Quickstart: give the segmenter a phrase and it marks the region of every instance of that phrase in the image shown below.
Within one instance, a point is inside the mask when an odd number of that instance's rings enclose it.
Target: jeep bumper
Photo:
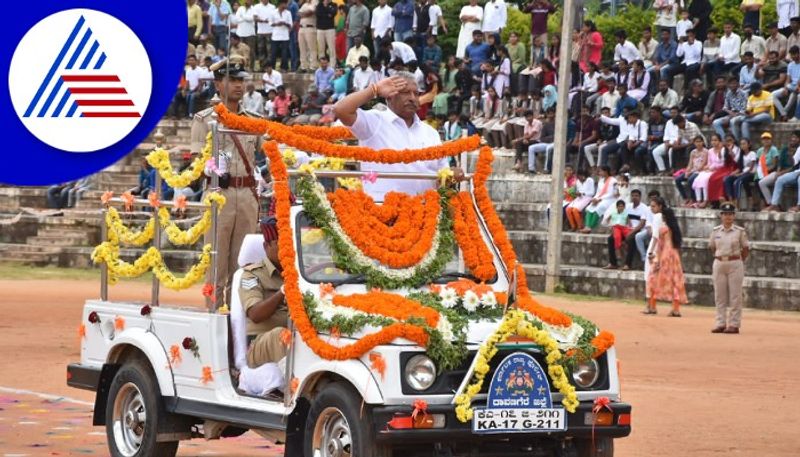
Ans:
[[[439,428],[395,428],[388,424],[396,418],[405,418],[411,415],[413,408],[409,406],[380,406],[373,408],[373,417],[376,439],[387,444],[405,444],[419,442],[433,443],[464,442],[474,442],[513,441],[528,442],[540,439],[558,440],[566,438],[591,438],[593,427],[595,438],[619,438],[628,436],[631,432],[631,405],[619,402],[612,402],[608,406],[611,410],[604,410],[607,425],[594,424],[593,403],[585,402],[580,404],[575,413],[567,413],[567,427],[565,431],[551,432],[507,433],[477,434],[472,432],[472,422],[462,423],[456,418],[454,405],[428,405],[427,414],[444,415],[444,425]],[[404,421],[395,421],[396,424]]]

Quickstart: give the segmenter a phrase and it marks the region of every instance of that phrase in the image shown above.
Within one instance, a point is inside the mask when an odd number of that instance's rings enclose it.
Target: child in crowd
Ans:
[[[682,9],[680,12],[680,19],[681,20],[677,21],[676,28],[677,42],[685,41],[687,35],[687,31],[693,28],[693,23],[689,17],[689,13],[688,9]]]
[[[274,101],[277,95],[276,90],[270,89],[267,94],[267,99],[265,103],[264,109],[266,117],[271,120],[275,119],[276,115],[275,109],[275,105]]]
[[[627,173],[622,173],[617,178],[617,186],[619,199],[623,201],[627,204],[630,203],[630,191],[631,193],[630,184],[630,175]]]
[[[751,149],[750,141],[746,138],[742,138],[739,143],[739,160],[737,160],[737,170],[724,179],[725,196],[728,200],[733,202],[738,208],[740,196],[743,187],[748,198],[752,198],[751,187],[755,177],[755,168],[757,160],[757,153]]]
[[[622,251],[623,243],[626,237],[631,233],[632,229],[629,224],[629,213],[626,207],[626,202],[621,199],[616,202],[615,210],[610,211],[605,215],[603,223],[611,227],[614,244],[614,248],[616,251],[616,259],[624,258]],[[608,265],[605,269],[611,269],[614,265]]]
[[[711,138],[711,148],[707,150],[707,157],[705,165],[700,171],[692,184],[692,188],[697,199],[696,208],[705,208],[709,202],[709,182],[711,177],[716,171],[724,166],[725,160],[726,150],[719,135],[714,133]]]
[[[679,193],[684,200],[684,207],[692,207],[696,203],[695,196],[693,192],[693,184],[698,175],[705,167],[707,160],[707,151],[705,148],[705,142],[702,136],[697,135],[693,141],[695,148],[690,155],[688,164],[686,168],[677,172],[674,177],[674,181]]]
[[[459,116],[457,112],[451,111],[448,115],[448,121],[444,125],[444,140],[449,141],[461,138],[462,134],[462,128],[458,121],[459,121]]]
[[[334,91],[332,97],[334,102],[335,102],[345,97],[347,93],[348,81],[349,74],[350,70],[348,69],[346,70],[340,67],[335,69],[334,74],[334,78],[332,81],[332,86]]]

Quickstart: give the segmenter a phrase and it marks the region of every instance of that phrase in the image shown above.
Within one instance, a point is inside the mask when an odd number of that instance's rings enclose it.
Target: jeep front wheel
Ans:
[[[179,441],[157,442],[157,432],[159,421],[168,420],[161,404],[159,390],[148,367],[140,360],[120,368],[111,383],[106,411],[106,431],[110,453],[114,457],[147,457],[151,456],[174,457],[177,452]]]
[[[361,414],[361,398],[353,389],[342,383],[335,383],[326,387],[320,392],[316,394],[307,417],[305,432],[304,455],[308,457],[391,457],[391,449],[375,443],[371,427],[372,421],[369,413],[364,411],[365,418]]]

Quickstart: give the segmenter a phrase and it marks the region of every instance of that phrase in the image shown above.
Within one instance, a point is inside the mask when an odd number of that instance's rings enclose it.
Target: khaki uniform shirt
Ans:
[[[239,297],[246,317],[249,309],[278,291],[284,283],[280,273],[267,258],[261,263],[248,265],[244,267],[239,288]],[[285,302],[277,307],[273,315],[268,319],[259,323],[254,322],[247,318],[247,335],[258,335],[269,331],[277,327],[286,327],[288,319],[288,309]]]
[[[722,224],[713,228],[710,238],[710,245],[713,251],[715,257],[722,257],[741,256],[744,249],[749,247],[748,237],[744,228],[733,224],[728,230]]]
[[[233,56],[236,55],[241,56],[242,61],[241,62],[245,67],[249,68],[250,64],[250,53],[251,51],[249,46],[243,42],[241,42],[235,46],[230,46],[230,50],[229,53],[231,57],[231,63],[235,62]]]
[[[229,134],[221,134],[219,138],[220,162],[220,170],[226,170],[233,177],[247,176],[246,168],[242,162],[241,154],[237,151],[236,146]],[[214,112],[213,107],[197,113],[194,118],[191,131],[191,152],[198,155],[206,143],[206,139]],[[261,138],[251,135],[238,137],[252,170],[256,171],[254,153],[261,145]],[[257,114],[246,111],[240,107],[239,113],[252,117],[262,117]]]

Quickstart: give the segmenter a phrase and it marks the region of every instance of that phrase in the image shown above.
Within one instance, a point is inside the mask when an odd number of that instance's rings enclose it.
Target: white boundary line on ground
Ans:
[[[80,400],[69,397],[38,392],[23,389],[19,389],[0,386],[0,392],[3,393],[13,394],[32,395],[43,399],[52,400],[57,400],[87,406],[94,406],[93,403]]]

